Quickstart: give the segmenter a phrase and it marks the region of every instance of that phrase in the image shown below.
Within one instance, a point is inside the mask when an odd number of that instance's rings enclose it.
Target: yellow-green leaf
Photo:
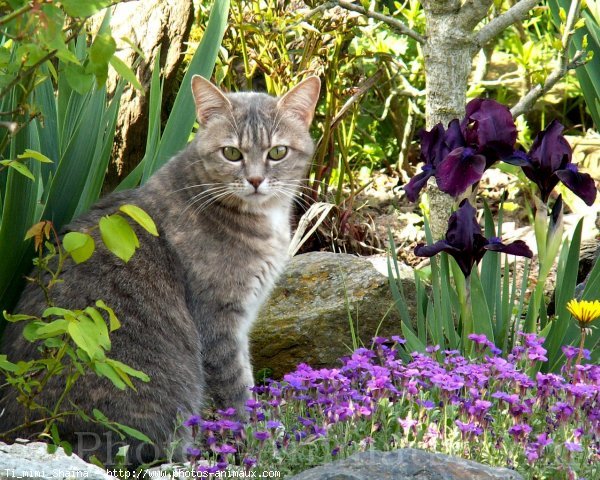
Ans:
[[[106,350],[110,350],[111,346],[108,329],[105,321],[101,314],[93,307],[88,307],[84,310],[92,319],[97,327],[98,337],[98,343]]]
[[[129,204],[120,206],[119,210],[123,212],[129,216],[135,221],[143,228],[155,237],[159,235],[154,221],[152,219],[144,210],[139,207],[135,205]]]
[[[96,306],[104,310],[108,313],[109,317],[109,324],[110,332],[117,330],[121,326],[120,322],[114,312],[112,308],[108,307],[101,299],[96,302]]]
[[[139,90],[142,95],[144,95],[143,87],[129,66],[125,63],[118,57],[113,55],[110,60],[109,63],[115,70],[119,75],[132,84],[135,88]]]
[[[95,250],[95,243],[93,238],[88,234],[77,232],[68,232],[63,239],[63,246],[67,252],[69,252],[74,261],[79,264],[89,259]]]
[[[28,178],[32,180],[36,180],[34,176],[31,172],[26,165],[15,160],[11,160],[13,161],[8,162],[8,166],[15,169],[18,172]]]
[[[128,262],[133,255],[137,247],[139,247],[139,242],[137,236],[127,221],[117,213],[100,219],[99,226],[102,239],[106,247],[114,254],[125,262]]]
[[[94,368],[96,373],[109,379],[114,385],[116,387],[121,390],[126,390],[126,385],[117,373],[113,368],[113,367],[103,362],[94,362]],[[95,416],[95,410],[94,413]]]
[[[42,163],[53,163],[53,161],[51,160],[46,156],[41,153],[34,150],[28,149],[27,149],[22,153],[16,157],[20,159],[25,158],[31,158],[36,160]]]
[[[81,320],[77,322],[70,322],[68,326],[68,332],[72,339],[78,347],[85,351],[92,360],[100,360],[104,358],[104,353],[99,347],[97,342],[94,337],[89,331],[89,324],[94,324],[91,321],[84,323]]]

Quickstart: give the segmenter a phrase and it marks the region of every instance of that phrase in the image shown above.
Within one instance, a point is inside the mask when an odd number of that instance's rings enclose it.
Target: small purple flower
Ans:
[[[258,440],[262,442],[270,438],[270,433],[267,431],[257,431],[253,433],[253,436]]]
[[[398,422],[402,427],[406,435],[410,430],[415,428],[418,423],[417,420],[409,418],[404,419],[400,418],[398,418]]]
[[[477,334],[473,333],[468,335],[468,339],[479,345],[487,345],[488,340],[485,334]]]
[[[406,342],[407,341],[403,338],[399,336],[395,335],[394,335],[392,336],[391,337],[392,341],[393,341],[399,344],[405,344]]]
[[[252,399],[247,400],[245,406],[246,410],[250,412],[254,412],[256,410],[261,407],[261,402],[257,401],[256,400],[251,398]]]
[[[564,422],[572,415],[574,411],[573,407],[569,404],[562,401],[558,401],[555,405],[551,407],[551,411],[555,412],[559,422]]]
[[[580,443],[572,442],[564,442],[564,445],[566,449],[572,452],[581,452],[583,449],[581,444]]]
[[[462,434],[469,434],[480,435],[483,433],[483,429],[479,426],[472,422],[468,422],[466,423],[456,419],[455,423],[458,427]]]
[[[579,354],[580,350],[578,347],[574,347],[574,346],[569,345],[567,346],[563,346],[561,347],[564,354],[567,359],[571,359],[576,358]],[[586,349],[583,349],[582,358],[589,360],[591,359],[591,355],[590,350]]]
[[[532,431],[532,427],[527,424],[516,424],[508,429],[508,433],[516,439],[521,440],[527,437]]]
[[[214,449],[217,453],[226,454],[232,454],[237,452],[236,448],[231,445],[227,444],[221,444],[223,445],[219,446]]]
[[[196,415],[192,415],[185,421],[184,421],[183,425],[187,427],[192,427],[197,426],[200,424],[201,420],[200,416]]]
[[[267,428],[272,429],[276,429],[280,427],[282,427],[282,423],[278,421],[270,420],[268,420],[266,426],[267,424]]]
[[[186,456],[189,457],[197,458],[200,457],[201,454],[201,450],[195,447],[187,447],[186,452]]]
[[[227,417],[234,417],[236,414],[236,409],[231,407],[224,410],[217,410],[217,413],[222,416]]]

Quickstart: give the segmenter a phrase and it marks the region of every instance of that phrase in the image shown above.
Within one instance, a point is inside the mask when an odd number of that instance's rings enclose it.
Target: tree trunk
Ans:
[[[129,65],[133,65],[139,56],[135,51],[123,38],[128,39],[142,51],[145,57],[139,64],[135,72],[144,89],[143,94],[128,84],[123,93],[116,128],[116,133],[111,162],[105,183],[105,188],[110,191],[139,163],[145,152],[148,123],[149,99],[149,89],[155,57],[160,53],[160,66],[164,82],[162,105],[163,113],[171,100],[170,94],[177,86],[177,73],[182,62],[194,17],[193,0],[141,0],[118,4],[112,8],[111,28],[113,36],[117,41],[118,56]],[[107,85],[109,95],[114,90],[117,78],[111,69]]]
[[[451,120],[464,117],[469,75],[472,69],[473,58],[479,49],[473,31],[476,26],[485,16],[489,7],[488,3],[484,1],[473,5],[468,1],[463,4],[458,0],[425,0],[423,4],[426,20],[426,39],[423,45],[424,61],[426,77],[426,128],[430,129],[441,122],[445,128]],[[433,177],[427,185],[430,213],[430,225],[433,237],[438,239],[443,237],[447,228],[447,221],[455,199],[438,189]]]

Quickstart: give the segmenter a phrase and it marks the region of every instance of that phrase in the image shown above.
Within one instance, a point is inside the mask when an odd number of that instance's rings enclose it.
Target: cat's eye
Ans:
[[[222,152],[225,158],[230,161],[238,161],[242,160],[243,156],[241,152],[237,148],[228,146],[222,149]]]
[[[289,149],[285,146],[276,146],[272,148],[271,148],[268,153],[268,158],[272,160],[282,160],[286,155]]]

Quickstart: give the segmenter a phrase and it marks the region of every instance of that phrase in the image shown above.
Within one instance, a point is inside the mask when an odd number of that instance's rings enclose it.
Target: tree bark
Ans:
[[[162,105],[164,113],[170,100],[169,95],[177,85],[177,73],[182,62],[194,17],[193,0],[141,0],[118,4],[112,8],[111,26],[113,37],[117,40],[118,56],[129,65],[133,65],[139,55],[123,38],[128,39],[142,51],[145,57],[139,64],[135,72],[145,90],[141,93],[130,85],[126,86],[122,95],[111,162],[105,183],[105,188],[110,191],[139,163],[145,152],[148,122],[149,100],[149,89],[155,57],[160,53],[160,66],[164,83]],[[107,85],[109,94],[114,91],[117,79],[115,72],[111,70]]]

